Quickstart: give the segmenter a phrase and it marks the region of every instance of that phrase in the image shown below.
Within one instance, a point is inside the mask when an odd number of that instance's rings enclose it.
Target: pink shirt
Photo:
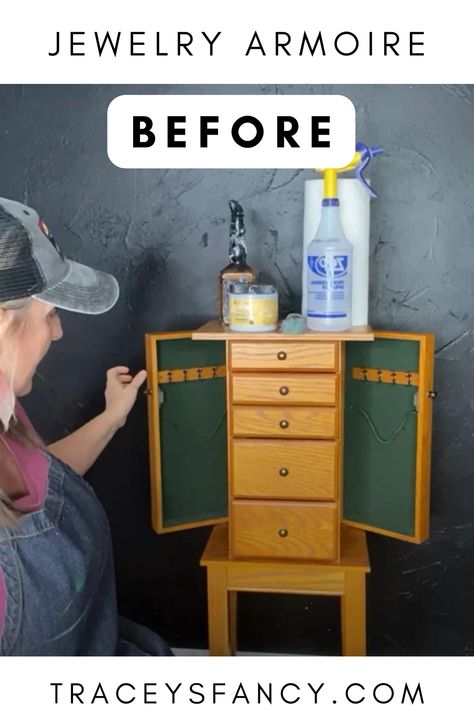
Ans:
[[[28,450],[19,443],[4,435],[0,435],[4,445],[10,453],[23,478],[27,493],[15,501],[15,507],[21,511],[30,512],[40,509],[43,505],[47,488],[49,462],[43,451],[37,450]],[[0,567],[0,637],[3,631],[6,609],[6,588],[2,570]],[[33,430],[33,426],[21,405],[17,402],[15,409],[16,416],[21,420],[26,427]]]

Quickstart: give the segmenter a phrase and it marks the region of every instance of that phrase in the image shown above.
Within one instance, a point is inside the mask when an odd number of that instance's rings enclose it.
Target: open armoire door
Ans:
[[[227,447],[225,343],[209,341],[192,341],[190,332],[147,333],[145,337],[146,351],[149,447],[151,480],[152,522],[154,530],[160,533],[211,524],[227,519],[228,506],[227,487]]]
[[[418,543],[429,538],[430,465],[433,391],[434,334],[421,334],[376,332],[374,342],[351,342],[346,345],[344,436],[343,523],[397,538]]]

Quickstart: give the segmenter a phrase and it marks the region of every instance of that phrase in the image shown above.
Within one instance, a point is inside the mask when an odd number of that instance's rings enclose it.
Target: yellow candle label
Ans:
[[[241,297],[231,296],[229,303],[229,316],[230,324],[236,326],[252,326],[259,327],[276,325],[278,318],[278,305],[277,298],[273,297],[263,298],[257,298],[246,295]]]

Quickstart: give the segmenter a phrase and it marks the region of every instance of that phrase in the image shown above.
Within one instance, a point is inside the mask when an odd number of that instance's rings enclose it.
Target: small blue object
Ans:
[[[379,195],[373,190],[364,177],[363,172],[368,165],[371,159],[372,158],[383,153],[383,149],[378,146],[369,147],[360,141],[356,145],[356,151],[360,153],[361,157],[360,161],[356,169],[356,176],[362,183],[365,188],[374,199]]]
[[[306,321],[302,314],[292,313],[287,316],[281,323],[280,330],[281,332],[286,333],[299,334],[304,332],[306,327]]]

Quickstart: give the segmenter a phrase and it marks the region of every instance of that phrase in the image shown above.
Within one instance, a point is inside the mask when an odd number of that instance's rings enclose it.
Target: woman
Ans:
[[[105,513],[90,487],[82,477],[126,419],[146,376],[146,370],[131,377],[128,368],[120,366],[108,370],[104,411],[75,432],[47,447],[41,441],[16,399],[31,391],[33,374],[52,342],[63,337],[57,308],[92,314],[105,313],[116,303],[119,291],[115,277],[66,259],[36,212],[24,205],[0,197],[0,655],[113,655],[172,654],[158,635],[118,616],[110,535]]]

